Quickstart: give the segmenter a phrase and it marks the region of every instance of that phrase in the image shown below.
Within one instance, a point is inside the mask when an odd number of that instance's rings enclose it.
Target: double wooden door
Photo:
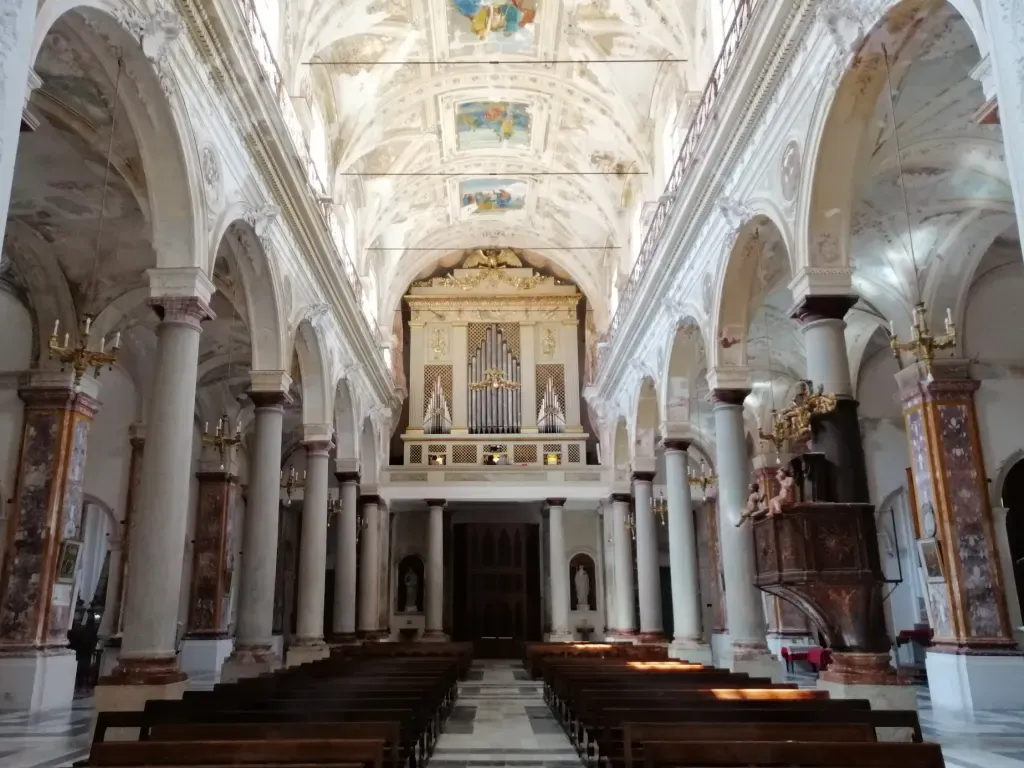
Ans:
[[[521,642],[541,639],[540,605],[539,525],[524,523],[468,523],[454,526],[453,633],[457,639],[473,641],[477,657],[509,658],[519,656]]]

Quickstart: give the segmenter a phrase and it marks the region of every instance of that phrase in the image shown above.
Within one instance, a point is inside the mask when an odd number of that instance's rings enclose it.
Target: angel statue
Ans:
[[[796,502],[796,487],[795,480],[787,469],[781,467],[775,475],[779,483],[779,493],[769,501],[768,517],[774,517],[780,515],[783,511],[784,504],[785,506]]]

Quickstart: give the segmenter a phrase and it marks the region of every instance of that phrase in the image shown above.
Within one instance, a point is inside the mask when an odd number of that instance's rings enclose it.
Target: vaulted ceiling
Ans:
[[[396,281],[406,284],[446,253],[464,248],[499,245],[538,250],[565,269],[579,283],[589,283],[607,294],[619,254],[628,247],[636,206],[658,194],[652,171],[665,121],[682,122],[679,106],[688,92],[700,89],[690,75],[696,36],[698,0],[301,0],[287,3],[282,45],[286,72],[327,123],[328,165],[335,197],[364,275],[373,272],[380,288]]]

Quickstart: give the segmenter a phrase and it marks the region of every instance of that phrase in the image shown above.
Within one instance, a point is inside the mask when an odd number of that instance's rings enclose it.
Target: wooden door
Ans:
[[[457,638],[473,641],[477,657],[509,658],[519,656],[521,642],[540,638],[539,584],[539,533],[536,525],[520,523],[476,523],[456,526],[455,571],[461,578],[457,579],[455,634]]]

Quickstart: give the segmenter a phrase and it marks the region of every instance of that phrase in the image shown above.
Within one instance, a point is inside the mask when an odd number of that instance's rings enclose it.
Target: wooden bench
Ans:
[[[93,745],[88,764],[94,766],[183,766],[198,767],[251,765],[270,766],[358,766],[362,768],[382,768],[384,741],[370,739],[336,739],[228,741],[188,741],[106,742]]]
[[[836,742],[830,743],[813,742],[697,741],[646,741],[642,743],[644,768],[752,768],[786,766],[794,768],[946,768],[940,748],[937,744]]]

